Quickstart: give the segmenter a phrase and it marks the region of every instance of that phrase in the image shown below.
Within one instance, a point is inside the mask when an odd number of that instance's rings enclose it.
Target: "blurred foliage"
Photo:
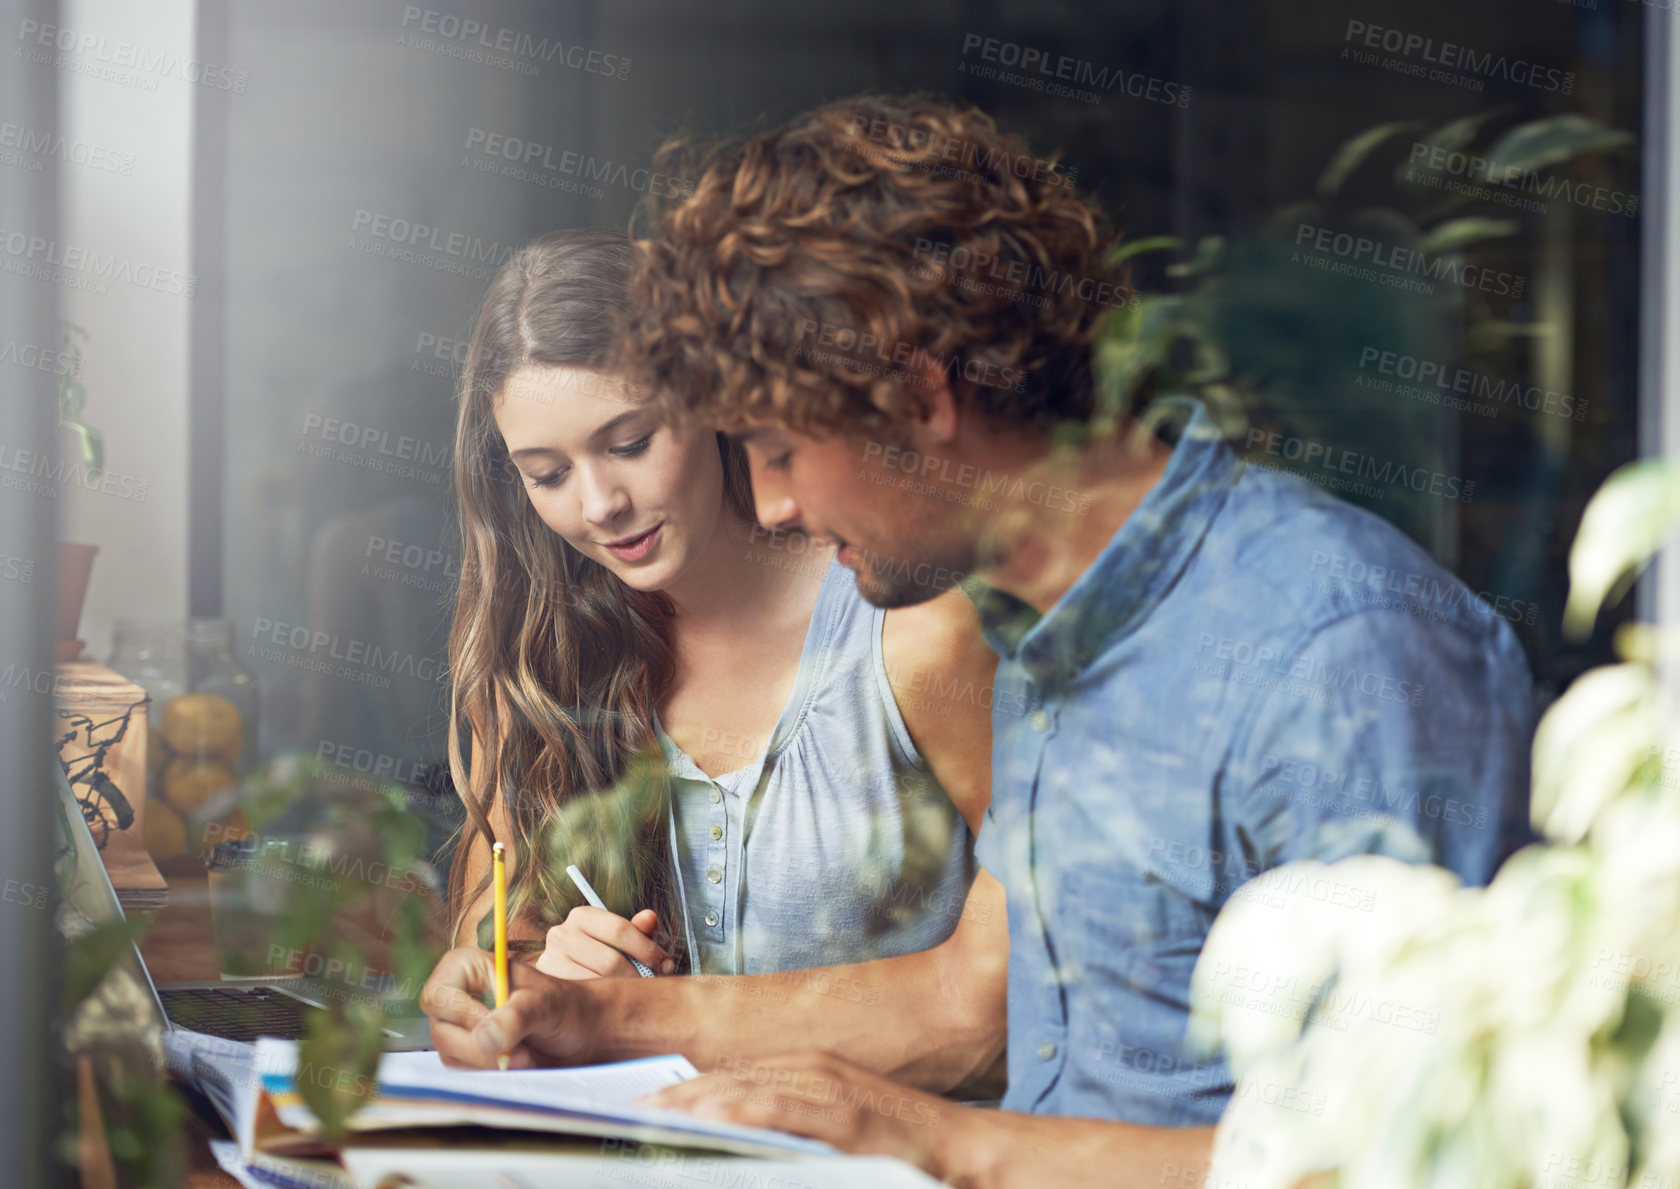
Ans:
[[[55,1028],[61,1055],[60,1083],[67,1091],[76,1086],[79,1066],[84,1063],[92,1082],[107,1152],[118,1184],[136,1189],[163,1189],[181,1184],[185,1169],[181,1129],[187,1106],[165,1077],[160,1026],[150,988],[143,983],[128,956],[151,922],[145,916],[96,924],[72,907],[72,890],[92,875],[79,869],[76,850],[65,841],[55,856],[55,926],[66,941],[62,984]],[[67,1167],[76,1168],[82,1162],[83,1105],[77,1093],[66,1093],[59,1106],[58,1160]],[[67,809],[55,797],[60,839],[71,838]]]
[[[1575,114],[1534,120],[1491,135],[1505,108],[1454,120],[1430,131],[1415,121],[1388,122],[1351,137],[1330,156],[1311,198],[1286,204],[1255,232],[1202,238],[1192,249],[1175,237],[1159,236],[1121,245],[1114,262],[1142,262],[1162,252],[1178,257],[1163,270],[1172,291],[1143,291],[1108,319],[1095,347],[1101,428],[1160,397],[1195,395],[1208,403],[1229,436],[1238,437],[1256,420],[1286,434],[1455,474],[1456,411],[1373,391],[1361,354],[1373,348],[1421,359],[1471,363],[1549,328],[1509,316],[1528,299],[1437,279],[1427,294],[1313,265],[1302,244],[1320,229],[1372,241],[1391,254],[1419,252],[1428,267],[1456,277],[1466,262],[1509,272],[1520,254],[1522,225],[1498,199],[1515,191],[1491,180],[1562,165],[1585,154],[1624,151],[1633,138]],[[1343,496],[1389,519],[1440,556],[1445,548],[1442,501],[1398,486],[1383,499]],[[1479,179],[1453,193],[1430,183],[1441,178],[1412,164],[1437,148],[1480,160]],[[1515,363],[1491,365],[1501,375],[1519,370]],[[1404,270],[1378,270],[1389,280],[1404,279]]]
[[[425,820],[410,808],[408,792],[399,785],[363,778],[347,781],[343,772],[311,756],[287,755],[274,759],[247,779],[235,794],[254,832],[251,839],[237,844],[250,859],[235,866],[225,891],[232,907],[263,926],[258,943],[269,953],[282,948],[299,970],[330,983],[325,1010],[312,1010],[299,1049],[299,1065],[334,1070],[348,1076],[298,1079],[297,1089],[329,1138],[341,1135],[348,1119],[373,1094],[382,1046],[386,999],[413,1001],[445,947],[435,923],[441,885],[430,862]],[[397,988],[386,996],[379,979],[394,976]],[[203,812],[215,817],[219,807],[210,804]]]
[[[64,322],[61,334],[61,352],[68,361],[60,372],[58,382],[59,426],[72,430],[77,436],[81,455],[91,475],[103,471],[103,438],[98,430],[86,424],[82,416],[86,401],[86,390],[80,379],[83,361],[82,344],[88,335],[85,328]]]
[[[1675,660],[1674,629],[1629,624],[1616,634],[1622,662],[1584,673],[1546,713],[1534,739],[1531,817],[1546,841],[1513,855],[1486,888],[1462,888],[1448,871],[1370,856],[1282,867],[1271,886],[1304,890],[1232,902],[1216,921],[1193,979],[1193,1036],[1223,1045],[1240,1082],[1217,1135],[1210,1184],[1235,1176],[1257,1189],[1293,1187],[1314,1173],[1322,1185],[1451,1186],[1527,1189],[1534,1186],[1673,1185],[1680,1179],[1680,838],[1680,723],[1658,668]],[[1639,462],[1613,473],[1590,504],[1570,556],[1569,631],[1588,631],[1606,598],[1624,590],[1680,522],[1680,472],[1669,462]],[[1323,885],[1367,889],[1373,910],[1358,914],[1305,890]],[[1283,991],[1237,988],[1227,972],[1263,968]],[[1280,1111],[1261,1088],[1288,1086],[1297,1108]]]
[[[388,999],[414,1000],[444,947],[433,926],[439,882],[429,862],[425,818],[412,811],[402,787],[346,774],[312,757],[280,756],[227,795],[237,799],[256,834],[231,845],[253,861],[236,866],[226,890],[218,889],[217,914],[228,911],[261,956],[282,950],[323,984],[326,1009],[311,1009],[299,1048],[299,1064],[336,1071],[339,1076],[297,1079],[298,1090],[329,1138],[343,1134],[346,1121],[374,1091]],[[185,1175],[181,1128],[188,1111],[180,1094],[168,1083],[155,1002],[127,957],[149,922],[145,917],[103,924],[91,922],[66,903],[79,873],[74,850],[66,847],[58,857],[59,927],[68,940],[61,1014],[63,1050],[70,1060],[64,1076],[73,1080],[77,1058],[89,1063],[109,1152],[119,1185],[145,1189],[180,1185]],[[72,1167],[81,1160],[79,1104],[73,1095],[64,1104],[59,1158]],[[62,837],[69,837],[66,810],[59,806]],[[222,810],[213,802],[201,811],[212,819]]]

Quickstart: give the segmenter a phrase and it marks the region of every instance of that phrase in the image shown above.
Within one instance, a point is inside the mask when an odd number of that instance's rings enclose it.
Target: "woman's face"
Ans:
[[[617,379],[578,368],[530,365],[511,373],[498,395],[493,415],[535,511],[545,524],[583,554],[601,563],[632,588],[650,592],[668,587],[709,545],[723,510],[723,473],[714,432],[697,426],[674,427]]]

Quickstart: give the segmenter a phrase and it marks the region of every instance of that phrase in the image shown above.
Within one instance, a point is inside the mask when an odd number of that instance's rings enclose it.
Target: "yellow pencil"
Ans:
[[[507,882],[504,846],[499,840],[493,846],[494,911],[495,1004],[498,1009],[506,1004],[509,996],[509,977],[507,931]],[[498,1069],[507,1070],[510,1057],[505,1053],[498,1057]]]

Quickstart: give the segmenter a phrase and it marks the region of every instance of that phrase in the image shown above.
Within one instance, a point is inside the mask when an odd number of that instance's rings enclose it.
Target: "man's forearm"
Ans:
[[[971,950],[945,945],[921,953],[863,963],[762,975],[594,980],[577,985],[584,992],[587,1042],[583,1061],[609,1061],[679,1051],[702,1069],[805,1049],[826,1049],[872,1070],[927,1089],[944,1091],[986,1070],[1004,1048],[1007,950],[999,961],[977,960]]]
[[[943,944],[920,953],[850,965],[749,976],[595,980],[577,985],[583,993],[587,1060],[611,1060],[679,1051],[703,1069],[715,1069],[727,1062],[776,1056],[797,1050],[823,1049],[899,1081],[942,1093],[987,1071],[1005,1049],[1009,941],[1003,887],[983,871],[969,891],[957,929]]]
[[[947,1118],[946,1134],[940,1137],[935,1174],[958,1189],[1033,1189],[1045,1185],[1074,1185],[1098,1183],[1118,1189],[1197,1189],[1204,1184],[1215,1129],[1154,1127],[1077,1118],[1032,1116],[1010,1112],[966,1110]]]

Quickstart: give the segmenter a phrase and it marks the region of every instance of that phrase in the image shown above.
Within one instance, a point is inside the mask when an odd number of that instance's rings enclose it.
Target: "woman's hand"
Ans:
[[[606,910],[583,905],[572,909],[564,922],[548,930],[544,952],[535,964],[539,971],[562,979],[588,979],[600,977],[635,977],[637,973],[625,954],[635,958],[658,974],[670,974],[675,968],[674,961],[651,939],[658,926],[657,914],[651,909],[641,910],[628,920]]]

